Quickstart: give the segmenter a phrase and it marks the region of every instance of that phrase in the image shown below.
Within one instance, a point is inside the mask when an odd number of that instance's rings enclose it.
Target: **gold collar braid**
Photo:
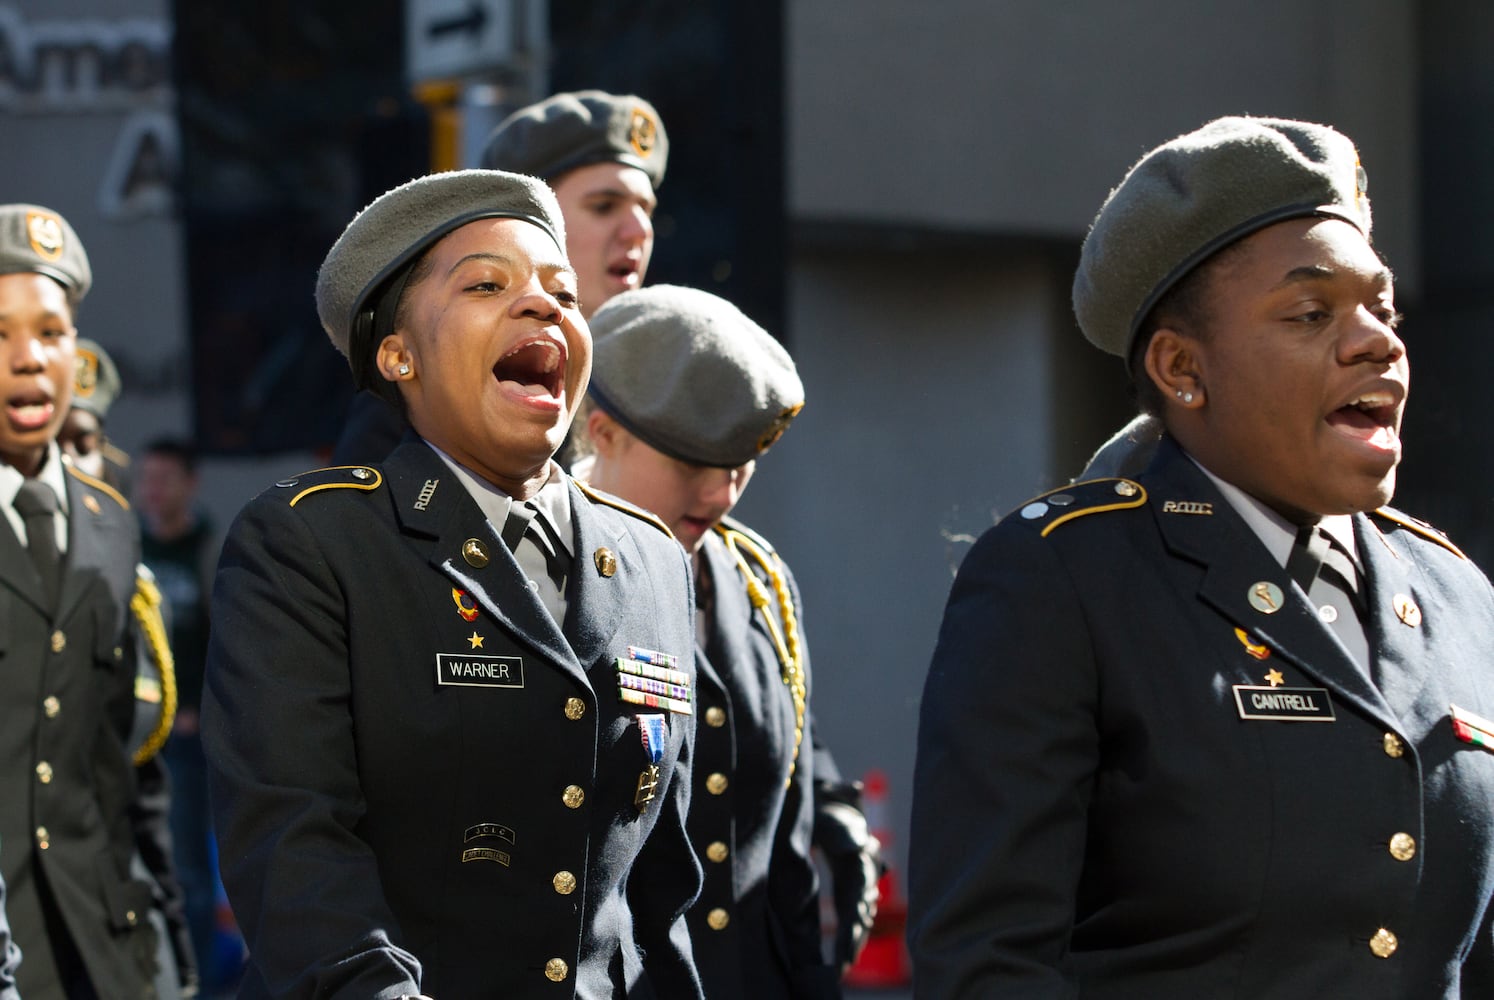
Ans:
[[[803,736],[807,697],[801,642],[793,603],[781,562],[775,553],[771,556],[749,536],[739,531],[718,524],[715,529],[721,536],[745,582],[749,601],[760,612],[781,664],[783,681],[791,693],[796,715],[793,758],[789,773],[790,782],[795,771]],[[769,599],[759,578],[753,573],[743,552],[763,568],[772,584],[783,623],[782,631],[768,609]]]

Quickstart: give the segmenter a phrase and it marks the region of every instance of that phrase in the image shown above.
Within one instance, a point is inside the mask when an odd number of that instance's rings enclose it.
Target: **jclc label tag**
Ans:
[[[1234,685],[1233,691],[1241,719],[1306,722],[1334,722],[1336,717],[1326,688]]]

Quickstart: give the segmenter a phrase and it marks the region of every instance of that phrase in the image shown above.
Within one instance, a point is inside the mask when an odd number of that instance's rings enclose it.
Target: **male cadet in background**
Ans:
[[[822,956],[817,879],[810,853],[814,798],[809,665],[799,594],[791,572],[768,542],[727,516],[752,478],[757,459],[775,443],[804,404],[804,390],[791,357],[776,340],[729,302],[696,289],[663,285],[617,295],[592,317],[596,365],[577,445],[591,455],[586,475],[591,485],[651,510],[666,522],[694,562],[697,610],[697,739],[689,833],[705,870],[705,885],[689,919],[698,967],[711,1000],[839,997],[838,973]],[[629,681],[647,692],[651,681],[642,675]]]
[[[380,465],[330,469],[290,477],[248,504],[229,532],[215,586],[203,729],[225,883],[251,953],[241,997],[392,998],[424,992],[438,1000],[520,996],[700,998],[684,913],[700,891],[701,872],[686,835],[693,739],[693,604],[687,558],[661,521],[575,484],[553,460],[588,384],[592,352],[554,194],[539,180],[479,169],[419,178],[382,195],[356,216],[328,254],[317,281],[318,316],[362,388],[377,388],[406,409],[414,433]],[[636,705],[624,680],[667,664],[680,704]]]
[[[95,341],[80,337],[76,344],[77,363],[72,404],[58,434],[58,445],[79,470],[107,483],[123,494],[129,494],[128,475],[130,456],[110,442],[106,433],[107,414],[121,389],[121,380],[116,366],[105,350]]]
[[[1409,373],[1389,271],[1371,246],[1366,176],[1352,142],[1329,127],[1280,119],[1222,118],[1149,152],[1105,201],[1085,242],[1074,286],[1074,310],[1089,341],[1128,361],[1143,404],[1166,428],[1150,466],[1137,476],[1071,485],[1038,497],[988,531],[967,556],[952,590],[923,696],[913,810],[910,936],[920,997],[1448,998],[1494,996],[1494,595],[1486,578],[1439,532],[1391,509]]]
[[[138,531],[123,498],[114,489],[63,462],[54,439],[69,409],[75,373],[75,313],[92,280],[88,261],[74,231],[59,215],[35,205],[0,205],[0,384],[6,412],[0,423],[0,492],[7,529],[0,533],[0,661],[6,668],[6,696],[0,700],[0,868],[9,893],[6,903],[13,935],[24,956],[16,980],[26,1000],[156,995],[158,932],[151,921],[157,891],[137,855],[137,842],[162,845],[164,799],[141,797],[125,742],[133,720],[134,656],[129,625],[139,551]]]
[[[198,505],[199,482],[196,450],[188,441],[165,436],[149,442],[138,456],[135,499],[142,530],[142,558],[170,607],[169,639],[175,665],[176,711],[170,737],[162,752],[172,777],[171,828],[176,869],[185,893],[186,918],[197,962],[205,987],[210,991],[237,977],[237,967],[219,970],[214,960],[217,929],[217,881],[213,859],[205,763],[200,732],[200,713],[209,628],[208,604],[221,541],[210,520]]]
[[[654,106],[640,97],[590,90],[558,94],[513,113],[492,132],[481,158],[484,168],[537,176],[549,184],[559,202],[567,233],[567,254],[577,275],[580,311],[586,319],[611,296],[641,285],[652,254],[654,235],[652,219],[668,159],[669,140]],[[397,445],[408,424],[398,409],[367,389],[355,395],[347,422],[331,457],[334,465],[380,461]]]

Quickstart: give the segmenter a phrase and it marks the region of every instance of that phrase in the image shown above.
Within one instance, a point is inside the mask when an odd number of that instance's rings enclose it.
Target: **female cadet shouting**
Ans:
[[[539,180],[495,171],[463,171],[420,178],[379,197],[353,220],[326,257],[316,286],[319,317],[361,385],[385,392],[406,409],[414,433],[380,465],[329,469],[284,479],[247,506],[229,533],[215,585],[203,728],[225,882],[251,953],[241,997],[393,998],[424,993],[441,1000],[527,996],[700,998],[683,912],[699,891],[700,872],[685,835],[693,720],[675,706],[640,705],[625,697],[636,666],[666,662],[686,704],[694,677],[688,564],[657,520],[574,485],[552,460],[586,388],[592,354],[554,196]]]
[[[988,531],[966,557],[950,596],[922,701],[912,823],[910,936],[920,998],[1336,998],[1418,1000],[1494,997],[1494,595],[1486,578],[1439,532],[1386,506],[1395,488],[1409,371],[1390,272],[1373,247],[1366,175],[1352,141],[1325,125],[1237,116],[1218,120],[1147,153],[1103,204],[1084,245],[1074,286],[1075,313],[1089,341],[1128,362],[1143,405],[1164,429],[1149,465],[1135,476],[1076,483],[1037,497]]]
[[[697,741],[689,835],[706,871],[704,890],[688,918],[705,992],[711,999],[837,997],[836,975],[822,959],[815,872],[809,856],[813,811],[813,756],[808,709],[809,679],[798,591],[787,567],[764,539],[727,517],[750,481],[758,458],[777,440],[803,405],[803,389],[790,356],[774,339],[730,303],[700,290],[657,285],[616,296],[595,313],[596,365],[582,437],[590,483],[660,515],[695,562],[697,588]]]

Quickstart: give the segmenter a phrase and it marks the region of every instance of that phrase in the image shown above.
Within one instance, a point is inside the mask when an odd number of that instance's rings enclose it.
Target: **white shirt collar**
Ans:
[[[1298,528],[1275,511],[1237,486],[1222,479],[1189,454],[1189,458],[1214,483],[1231,507],[1236,511],[1262,542],[1275,560],[1283,567],[1287,565],[1295,541]],[[1351,516],[1346,515],[1323,516],[1317,525],[1340,543],[1357,561],[1358,557]]]
[[[569,493],[564,472],[552,458],[549,464],[547,481],[530,501],[555,531],[568,554],[574,554],[574,532]],[[496,533],[501,534],[514,500],[510,495],[465,467],[431,442],[425,442],[453,472],[493,526]]]

